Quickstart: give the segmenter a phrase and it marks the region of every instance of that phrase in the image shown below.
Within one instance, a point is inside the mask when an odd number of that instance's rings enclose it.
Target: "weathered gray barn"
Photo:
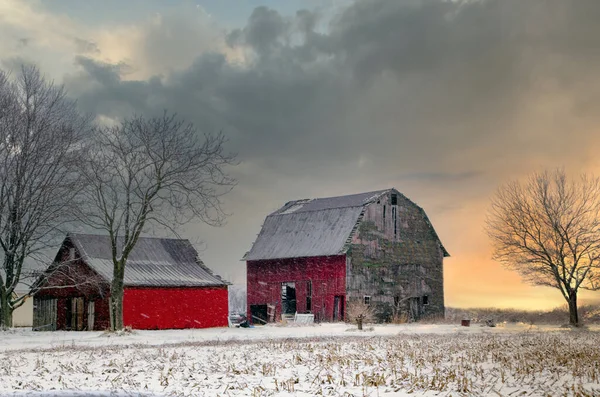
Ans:
[[[381,321],[389,321],[393,315],[403,313],[413,320],[426,316],[444,316],[443,258],[449,256],[423,209],[395,189],[379,191],[329,198],[296,200],[288,203],[268,216],[252,248],[246,255],[247,266],[248,312],[254,317],[270,321],[295,312],[312,312],[319,321],[337,321],[345,318],[347,305],[356,301],[371,304]]]

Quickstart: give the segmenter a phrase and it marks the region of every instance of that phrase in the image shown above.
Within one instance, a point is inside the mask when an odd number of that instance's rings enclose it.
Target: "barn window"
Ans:
[[[423,305],[429,305],[429,299],[428,295],[424,295],[422,298]]]
[[[397,196],[396,194],[392,194],[391,197],[391,205],[397,205]]]
[[[394,305],[397,309],[399,306],[400,300],[400,296],[394,296]]]
[[[383,230],[385,233],[386,227],[386,205],[383,205]]]
[[[365,295],[364,298],[364,304],[366,305],[370,305],[371,301],[371,296],[369,296]]]
[[[307,286],[306,305],[306,311],[309,312],[311,311],[312,307],[312,283],[310,280],[307,282]]]

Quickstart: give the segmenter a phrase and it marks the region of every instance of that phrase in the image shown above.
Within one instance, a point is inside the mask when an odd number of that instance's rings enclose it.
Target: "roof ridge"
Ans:
[[[185,238],[172,238],[168,237],[148,236],[140,236],[137,238],[142,239],[153,239],[162,240],[183,241],[187,241],[191,243],[189,239]],[[79,236],[83,236],[104,237],[111,237],[107,234],[83,233],[71,232],[67,232],[67,236],[73,236],[71,237]],[[119,237],[123,237],[121,236],[116,236]]]
[[[317,209],[311,209],[299,211],[289,212],[290,213],[275,211],[275,212],[268,215],[266,216],[273,216],[292,215],[298,213],[317,212],[331,210],[340,209],[355,208],[359,208],[364,207],[366,203],[365,204],[359,205],[340,206],[336,207],[332,207]]]

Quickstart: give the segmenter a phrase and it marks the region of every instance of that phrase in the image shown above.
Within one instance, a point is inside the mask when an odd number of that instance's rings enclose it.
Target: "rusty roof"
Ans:
[[[125,270],[124,282],[125,286],[185,287],[206,286],[226,286],[226,282],[217,276],[213,275],[212,271],[206,267],[198,257],[197,252],[188,239],[176,239],[141,237],[138,241],[128,258]],[[101,276],[108,281],[112,280],[113,268],[110,240],[109,236],[89,234],[68,234],[66,238],[72,241],[84,261]]]

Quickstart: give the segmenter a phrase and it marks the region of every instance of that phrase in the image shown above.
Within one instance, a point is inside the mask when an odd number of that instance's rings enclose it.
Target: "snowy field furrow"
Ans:
[[[137,332],[131,335],[110,338],[98,333],[70,333],[73,342],[42,346],[45,338],[66,338],[68,333],[34,333],[22,331],[4,333],[0,358],[0,394],[18,396],[66,395],[71,396],[87,395],[224,396],[316,396],[440,396],[555,396],[570,395],[591,396],[600,395],[600,334],[595,331],[577,331],[521,326],[490,328],[475,327],[463,328],[444,325],[384,326],[365,332],[348,332],[349,325],[339,324],[310,327],[264,327],[247,330],[225,329],[217,330]],[[6,340],[12,340],[12,346],[6,346]]]

